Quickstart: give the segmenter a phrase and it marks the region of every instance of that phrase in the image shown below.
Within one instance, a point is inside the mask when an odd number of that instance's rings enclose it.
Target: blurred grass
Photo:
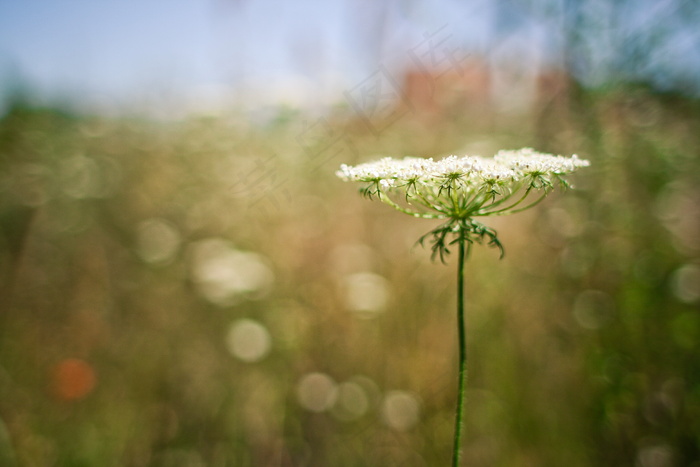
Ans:
[[[553,196],[533,211],[493,221],[507,250],[504,261],[488,249],[476,249],[467,267],[469,374],[464,456],[469,466],[700,466],[700,365],[698,360],[700,280],[700,105],[686,98],[629,87],[598,94],[576,90],[523,116],[508,116],[467,110],[428,119],[409,112],[377,133],[342,108],[322,119],[289,111],[255,122],[236,114],[164,123],[133,118],[113,119],[73,115],[16,105],[0,120],[0,464],[23,466],[434,466],[449,462],[456,387],[456,350],[454,264],[431,264],[428,252],[413,244],[431,225],[362,199],[353,187],[333,177],[338,165],[389,155],[435,156],[527,146],[591,159],[592,167],[577,174],[574,191]],[[352,311],[350,293],[370,296],[366,311]],[[243,322],[264,336],[241,338],[232,330]]]

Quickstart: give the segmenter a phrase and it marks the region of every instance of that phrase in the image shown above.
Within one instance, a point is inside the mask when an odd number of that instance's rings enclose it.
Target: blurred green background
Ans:
[[[531,211],[492,220],[507,251],[504,260],[487,248],[475,248],[466,271],[469,368],[464,451],[465,466],[700,466],[700,102],[690,94],[625,79],[599,86],[584,86],[564,71],[538,77],[526,107],[505,110],[486,97],[477,72],[406,75],[393,101],[377,111],[353,96],[322,114],[281,106],[261,116],[237,110],[165,120],[133,115],[109,116],[71,111],[69,106],[41,106],[17,94],[0,119],[0,466],[435,466],[449,463],[457,382],[455,257],[443,266],[415,242],[433,223],[405,216],[380,203],[363,200],[354,185],[343,183],[333,175],[341,163],[355,164],[382,156],[472,154],[491,155],[500,149],[524,147],[589,159],[592,165],[571,177],[575,190],[555,193]]]

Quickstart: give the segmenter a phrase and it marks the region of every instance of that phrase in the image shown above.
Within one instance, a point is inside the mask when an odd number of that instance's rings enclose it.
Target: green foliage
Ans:
[[[461,242],[465,242],[467,256],[470,254],[471,246],[475,243],[482,244],[486,243],[488,246],[498,248],[500,252],[500,257],[503,258],[505,252],[503,247],[498,239],[496,231],[470,218],[465,218],[461,219],[451,219],[419,238],[419,244],[424,245],[425,240],[430,237],[431,249],[432,253],[430,257],[434,260],[438,255],[442,263],[446,263],[446,258],[450,253],[450,247]]]

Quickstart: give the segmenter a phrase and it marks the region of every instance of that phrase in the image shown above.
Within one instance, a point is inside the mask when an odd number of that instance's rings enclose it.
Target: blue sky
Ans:
[[[220,91],[270,100],[291,98],[324,101],[356,83],[383,64],[405,61],[407,50],[437,30],[453,45],[474,53],[493,54],[505,45],[539,49],[537,57],[553,58],[561,51],[564,32],[561,21],[529,21],[523,5],[549,4],[561,9],[564,3],[556,0],[533,2],[473,0],[295,0],[0,0],[0,88],[20,79],[34,93],[49,99],[59,97],[117,106],[131,100],[185,96],[195,99],[220,95]],[[698,76],[698,35],[687,28],[674,33],[674,40],[647,55],[647,61],[638,65],[638,73],[656,74],[661,82],[675,72],[691,78]],[[604,34],[589,45],[592,51],[577,65],[583,79],[595,80],[597,71],[617,67],[615,36],[620,24],[611,24]],[[677,1],[639,0],[640,7],[624,12],[626,23],[642,30],[652,29],[657,20],[664,31],[675,28],[678,18],[663,20]],[[613,13],[604,1],[582,2],[584,12],[605,25]]]
[[[371,0],[301,0],[293,2],[273,0],[121,0],[117,2],[104,0],[0,0],[0,78],[26,80],[33,91],[48,96],[66,94],[73,97],[111,100],[155,93],[193,93],[242,85],[273,90],[300,82],[333,89],[347,85],[378,65],[379,59],[364,52],[371,49],[373,12],[378,6]],[[435,14],[426,15],[418,22],[395,20],[396,35],[417,36],[442,19],[449,20],[450,2],[436,2]],[[394,2],[389,11],[400,9],[400,2]],[[397,18],[404,16],[393,11]]]

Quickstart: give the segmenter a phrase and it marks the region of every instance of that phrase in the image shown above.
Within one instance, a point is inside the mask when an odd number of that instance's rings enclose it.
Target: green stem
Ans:
[[[548,192],[543,192],[541,196],[535,201],[521,208],[510,210],[514,207],[522,201],[522,199],[512,206],[496,211],[487,212],[481,215],[486,216],[498,216],[516,213],[524,211],[533,207],[540,203],[546,196]]]
[[[383,192],[380,189],[377,193],[378,198],[383,202],[403,213],[410,215],[414,217],[428,219],[438,219],[445,218],[445,215],[432,214],[428,213],[423,213],[412,211],[401,206],[396,203],[390,198],[388,194]]]
[[[515,203],[508,207],[492,211],[488,211],[488,214],[507,213],[511,212],[510,210],[517,206],[527,198],[532,188],[533,187],[528,187],[524,192],[520,199],[518,199]],[[517,191],[487,206],[485,209],[491,209],[495,207],[508,201],[511,197],[517,193]]]
[[[459,463],[461,451],[461,444],[462,422],[465,398],[465,388],[467,376],[467,370],[466,366],[467,362],[466,335],[464,312],[464,274],[465,252],[465,241],[463,237],[459,237],[459,248],[457,284],[457,311],[459,342],[459,369],[458,398],[455,421],[454,441],[453,448],[452,467],[459,467]]]

